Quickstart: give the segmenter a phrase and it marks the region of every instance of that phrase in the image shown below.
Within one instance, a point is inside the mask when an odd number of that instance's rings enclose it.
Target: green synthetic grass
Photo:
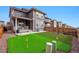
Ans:
[[[58,36],[56,33],[48,32],[42,32],[44,33],[40,33],[25,35],[21,36],[11,37],[8,39],[8,52],[11,52],[9,53],[13,52],[16,53],[14,52],[20,53],[18,52],[22,53],[20,52],[25,53],[25,52],[32,53],[41,53],[45,52],[46,46],[46,42],[52,42],[52,40],[58,41],[57,42],[56,46],[57,44],[57,49],[58,51],[69,52],[71,50],[71,46],[72,36],[60,34]]]

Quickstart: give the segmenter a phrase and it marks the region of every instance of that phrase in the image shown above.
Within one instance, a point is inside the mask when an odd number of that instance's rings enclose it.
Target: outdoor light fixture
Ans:
[[[48,42],[46,44],[46,53],[52,53],[53,45],[52,43]]]
[[[53,40],[52,42],[55,47],[55,53],[57,50],[56,42],[57,44],[57,42]]]

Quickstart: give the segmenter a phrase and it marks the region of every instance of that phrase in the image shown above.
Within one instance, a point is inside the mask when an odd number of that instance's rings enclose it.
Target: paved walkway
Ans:
[[[75,37],[73,37],[72,46],[71,54],[72,53],[79,53],[79,42],[77,38]]]
[[[0,40],[0,53],[6,53],[7,51],[7,40],[10,35],[12,36],[14,34],[8,33],[4,33],[1,39]]]

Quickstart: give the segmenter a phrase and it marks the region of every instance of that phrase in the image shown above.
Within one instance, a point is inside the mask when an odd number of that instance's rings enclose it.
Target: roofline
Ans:
[[[14,7],[10,7],[9,16],[10,18],[11,9],[14,9],[22,12],[27,13],[26,11],[22,10],[19,8]]]
[[[45,15],[47,14],[35,8],[32,8],[28,11],[30,11],[34,10],[44,14]]]
[[[11,9],[13,9],[17,10],[21,12],[28,13],[33,10],[43,13],[45,15],[47,14],[37,9],[33,8],[32,8],[27,11],[22,10],[23,8],[22,9],[14,7],[10,7],[9,16],[10,18],[11,13]],[[24,7],[24,9],[25,9],[25,8]]]
[[[0,22],[5,22],[1,20],[0,20]]]
[[[14,7],[9,7],[19,11],[27,13],[26,11],[22,10],[23,8],[22,9]]]
[[[22,9],[14,7],[10,7],[10,8],[9,17],[10,15],[11,9],[13,9],[26,13],[28,13],[33,10],[37,11],[44,14],[45,15],[47,14],[35,8],[32,8],[27,11],[22,10],[23,8]],[[24,7],[24,9],[25,9],[25,8]]]

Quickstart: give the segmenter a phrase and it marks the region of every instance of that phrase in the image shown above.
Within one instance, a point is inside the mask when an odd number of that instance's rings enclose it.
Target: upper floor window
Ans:
[[[44,16],[41,16],[41,18],[44,18]]]
[[[37,18],[39,18],[43,19],[44,17],[44,15],[40,15],[36,14]]]

